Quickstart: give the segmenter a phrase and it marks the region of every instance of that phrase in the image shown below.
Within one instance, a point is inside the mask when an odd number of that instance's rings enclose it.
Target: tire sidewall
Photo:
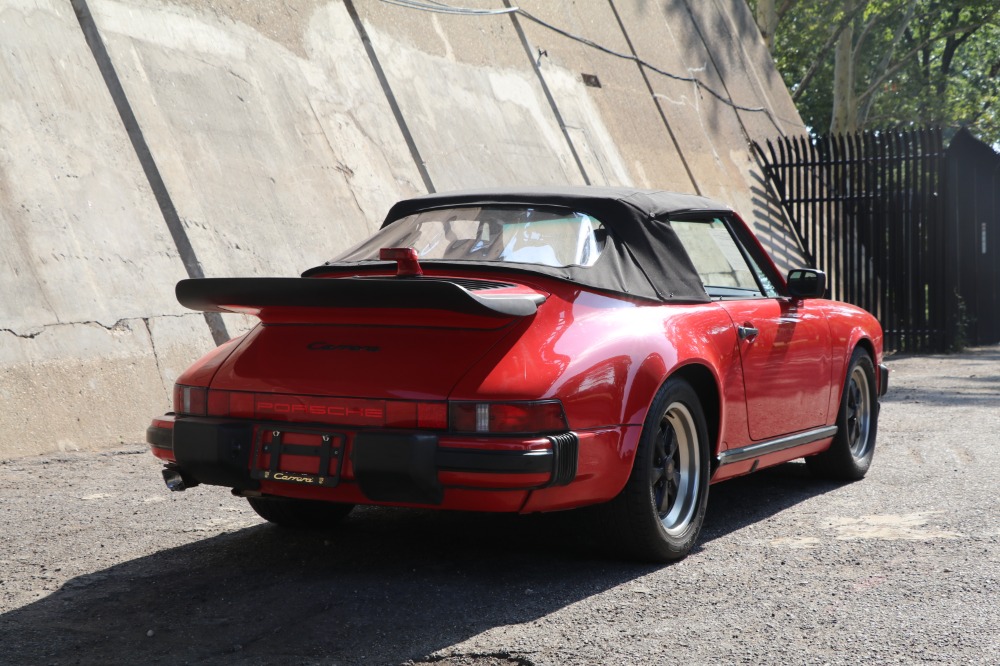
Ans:
[[[867,467],[870,463],[873,456],[877,431],[879,405],[874,364],[867,352],[859,348],[855,353],[846,379],[839,421],[846,427],[847,413],[846,415],[847,390],[849,386],[855,369],[860,366],[866,377],[868,384],[868,391],[870,420],[868,438],[864,455],[856,460],[865,462]]]
[[[830,450],[831,454],[836,456],[840,465],[844,467],[847,477],[858,479],[866,474],[873,460],[877,432],[879,404],[877,393],[874,365],[868,352],[861,348],[856,348],[853,354],[845,376],[837,418],[838,431]],[[853,374],[859,366],[868,381],[869,412],[870,416],[868,436],[864,454],[859,457],[852,452],[848,424],[848,396]]]
[[[709,477],[709,446],[706,421],[698,396],[689,383],[679,378],[667,380],[654,398],[645,420],[630,484],[634,484],[644,491],[646,514],[644,518],[649,523],[649,529],[657,533],[663,546],[664,557],[675,559],[683,556],[692,548],[700,533],[707,505]],[[677,534],[669,534],[660,520],[652,486],[653,461],[655,454],[655,441],[661,419],[669,406],[677,402],[685,406],[693,418],[697,437],[699,462],[699,473],[695,511],[684,530]]]

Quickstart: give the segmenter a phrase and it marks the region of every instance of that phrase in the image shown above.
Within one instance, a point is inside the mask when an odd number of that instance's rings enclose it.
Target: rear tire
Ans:
[[[876,386],[874,365],[868,353],[863,348],[856,348],[849,364],[836,422],[838,430],[829,449],[813,456],[806,457],[805,461],[810,472],[818,477],[846,481],[858,480],[864,477],[870,467],[873,457],[877,430],[879,406]]]
[[[325,529],[333,527],[343,521],[353,509],[355,505],[320,501],[273,497],[247,497],[249,504],[258,515],[267,521],[283,527],[298,529]]]
[[[701,530],[707,505],[709,478],[709,444],[706,421],[699,399],[692,386],[682,379],[672,378],[665,383],[655,396],[644,423],[631,474],[625,487],[617,497],[603,507],[607,529],[613,546],[635,559],[662,563],[681,559],[686,556],[694,545]]]

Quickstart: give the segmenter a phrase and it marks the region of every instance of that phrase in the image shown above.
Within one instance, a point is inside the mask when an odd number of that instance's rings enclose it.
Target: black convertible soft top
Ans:
[[[539,273],[598,289],[661,302],[706,302],[710,300],[692,263],[669,223],[669,219],[692,213],[729,213],[731,208],[712,200],[694,195],[619,187],[563,187],[485,189],[437,193],[400,201],[391,208],[382,225],[382,229],[403,217],[431,209],[497,204],[563,208],[587,214],[599,220],[609,231],[607,245],[592,267],[574,266],[558,267],[485,261],[476,264],[492,268]],[[334,260],[304,272],[303,277],[317,275],[337,266],[368,265],[374,262],[345,262]]]

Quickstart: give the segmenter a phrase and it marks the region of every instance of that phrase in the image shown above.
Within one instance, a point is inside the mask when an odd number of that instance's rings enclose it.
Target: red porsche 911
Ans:
[[[374,237],[298,278],[185,279],[176,286],[179,302],[197,311],[251,313],[261,320],[250,332],[219,347],[182,373],[174,389],[174,411],[154,419],[146,435],[153,454],[165,462],[164,479],[172,491],[207,483],[229,487],[267,521],[294,527],[329,527],[359,504],[526,513],[590,506],[624,556],[653,561],[678,560],[690,551],[702,527],[710,484],[804,456],[812,473],[847,481],[864,477],[873,459],[880,399],[887,389],[880,325],[868,312],[825,298],[826,276],[806,267],[782,276],[739,216],[722,204],[697,196],[630,188],[568,188],[471,190],[429,195],[396,203]]]

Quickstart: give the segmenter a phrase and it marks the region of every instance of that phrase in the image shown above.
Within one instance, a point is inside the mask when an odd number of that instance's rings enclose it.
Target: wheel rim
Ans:
[[[696,512],[701,480],[701,461],[697,431],[693,417],[687,407],[680,403],[672,403],[665,411],[661,419],[654,444],[652,474],[652,493],[656,509],[662,524],[667,533],[672,535],[681,533],[687,528]]]
[[[869,435],[871,424],[871,410],[870,387],[868,377],[862,367],[858,366],[852,371],[847,391],[846,417],[847,437],[852,455],[856,458],[862,458],[867,454],[870,447]]]

